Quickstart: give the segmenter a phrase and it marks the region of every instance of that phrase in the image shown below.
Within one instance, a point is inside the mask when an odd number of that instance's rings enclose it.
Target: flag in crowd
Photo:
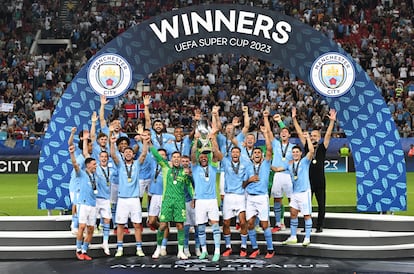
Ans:
[[[126,113],[129,118],[136,119],[138,118],[143,119],[144,117],[144,104],[125,104],[124,106]]]

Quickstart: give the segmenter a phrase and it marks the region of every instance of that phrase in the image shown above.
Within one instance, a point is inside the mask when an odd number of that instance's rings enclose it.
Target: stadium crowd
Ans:
[[[135,1],[129,0],[107,1],[92,1],[9,0],[0,2],[0,103],[13,103],[13,111],[0,113],[0,131],[7,132],[8,137],[18,139],[41,138],[47,129],[49,120],[36,117],[36,112],[42,110],[53,110],[65,89],[82,66],[111,39],[143,20],[169,10],[209,1]],[[282,68],[250,56],[223,55],[219,53],[206,56],[196,56],[164,67],[148,76],[143,82],[144,88],[131,89],[115,105],[113,116],[119,116],[124,132],[134,132],[136,127],[144,122],[139,118],[129,118],[124,108],[125,104],[142,103],[142,95],[151,94],[153,98],[151,113],[153,119],[160,118],[168,129],[180,125],[189,130],[194,109],[199,108],[205,112],[214,105],[221,105],[220,120],[224,123],[241,114],[242,105],[249,106],[252,128],[261,118],[262,109],[270,109],[271,114],[280,113],[286,126],[294,130],[290,114],[292,106],[296,106],[302,122],[302,129],[325,129],[329,123],[328,114],[329,108],[325,101],[310,87]],[[387,0],[370,1],[358,0],[314,1],[240,1],[239,3],[263,6],[293,16],[320,31],[341,45],[368,73],[379,88],[394,117],[402,137],[413,137],[412,120],[414,109],[414,98],[413,1]],[[73,47],[64,48],[51,52],[29,53],[38,30],[45,36],[53,38],[70,38]],[[334,128],[334,137],[343,137],[339,123]],[[64,10],[66,15],[65,24],[59,24]],[[238,2],[222,0],[213,2],[228,3]]]

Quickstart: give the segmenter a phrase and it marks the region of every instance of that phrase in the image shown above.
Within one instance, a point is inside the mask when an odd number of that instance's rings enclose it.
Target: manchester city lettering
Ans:
[[[284,44],[288,42],[290,33],[292,29],[291,25],[285,21],[280,21],[276,22],[269,16],[252,12],[231,10],[226,14],[219,10],[205,10],[204,18],[196,12],[192,12],[179,15],[174,15],[171,22],[167,19],[161,20],[159,25],[152,23],[149,25],[154,33],[162,43],[167,42],[167,33],[174,39],[180,38],[180,30],[187,36],[198,34],[201,28],[210,33],[216,32],[218,33],[225,29],[231,32],[256,36],[263,36],[265,39],[272,40],[277,43]]]
[[[1,161],[0,162],[0,173],[15,173],[22,172],[27,173],[29,170],[29,166],[30,168],[31,161],[25,161],[15,160],[11,161],[3,160]]]
[[[118,65],[123,69],[128,69],[128,65],[129,66],[124,60],[119,57],[115,55],[103,55],[99,57],[95,60],[95,61],[91,67],[91,69],[96,70],[98,70],[100,65],[104,64],[105,63],[110,62],[114,63]]]

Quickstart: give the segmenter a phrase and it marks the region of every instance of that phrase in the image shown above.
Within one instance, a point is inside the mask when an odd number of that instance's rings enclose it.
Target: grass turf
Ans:
[[[0,174],[0,215],[21,216],[32,216],[47,215],[47,210],[41,210],[37,209],[37,174]],[[355,211],[356,203],[356,182],[355,173],[326,173],[327,181],[327,212],[350,212]],[[407,173],[407,211],[397,212],[398,215],[414,215],[414,191],[410,184],[414,179],[414,173]],[[60,211],[52,211],[55,216]],[[145,197],[142,205],[146,205]],[[316,205],[315,198],[312,203]],[[288,204],[286,199],[283,204]],[[271,199],[271,205],[273,205],[273,199]]]

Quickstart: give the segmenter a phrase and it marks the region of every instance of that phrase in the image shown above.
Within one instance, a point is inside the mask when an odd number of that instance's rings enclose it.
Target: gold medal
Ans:
[[[282,157],[282,161],[285,161],[287,159],[284,157]]]
[[[94,190],[94,194],[97,195],[98,194],[98,190]]]
[[[128,178],[128,182],[131,183],[132,179],[130,178]]]
[[[294,180],[297,180],[298,178],[298,176],[294,176]]]
[[[314,158],[312,161],[313,164],[316,164],[317,162],[316,158],[315,160]]]
[[[107,186],[110,186],[110,182],[108,180],[107,182]]]

